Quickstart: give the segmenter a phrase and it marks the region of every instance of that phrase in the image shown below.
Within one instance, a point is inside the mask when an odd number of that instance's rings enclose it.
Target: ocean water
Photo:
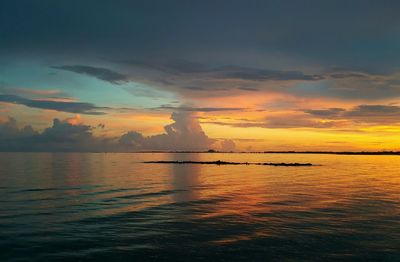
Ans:
[[[400,156],[369,156],[274,154],[192,154],[150,153],[145,154],[83,153],[0,153],[0,261],[400,261]],[[184,160],[207,161],[217,160],[246,162],[310,162],[319,166],[305,167],[242,166],[151,164],[141,163],[150,160]]]

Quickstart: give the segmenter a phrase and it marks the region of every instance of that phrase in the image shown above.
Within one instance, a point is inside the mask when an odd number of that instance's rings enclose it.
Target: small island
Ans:
[[[218,160],[216,161],[146,161],[142,163],[164,164],[195,164],[216,165],[258,165],[277,166],[288,166],[286,167],[293,166],[313,166],[313,164],[309,163],[279,163],[259,162],[231,162]]]

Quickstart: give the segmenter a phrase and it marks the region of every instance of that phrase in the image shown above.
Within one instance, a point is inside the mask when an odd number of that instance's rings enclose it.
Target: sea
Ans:
[[[400,261],[400,156],[374,155],[216,153],[215,153],[0,153],[0,261],[250,261]],[[312,163],[313,166],[214,165],[144,163],[144,161],[204,161]]]

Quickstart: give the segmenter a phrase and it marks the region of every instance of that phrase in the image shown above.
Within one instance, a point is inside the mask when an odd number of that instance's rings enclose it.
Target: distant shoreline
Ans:
[[[283,163],[285,162],[279,163],[259,162],[233,162],[217,160],[218,161],[167,161],[163,160],[165,161],[146,161],[142,163],[157,164],[195,164],[216,165],[249,165],[280,166],[290,167],[295,166],[311,166],[314,164],[308,163]]]
[[[213,154],[217,153],[240,154],[322,154],[345,155],[400,155],[400,151],[370,151],[372,152],[362,151],[349,152],[343,151],[345,152],[337,151],[271,151],[249,152],[242,152],[240,151],[236,152],[232,151],[228,152],[220,151],[215,151],[211,152],[207,151],[143,151],[141,152],[132,152],[135,153],[202,153]]]
[[[165,153],[188,154],[194,153],[211,154],[216,154],[220,153],[227,154],[319,154],[342,155],[400,155],[400,151],[370,151],[372,152],[364,151],[347,152],[335,151],[275,151],[262,151],[258,152],[232,151],[227,152],[221,151],[211,151],[213,152],[207,151],[133,151],[129,152],[117,151],[103,151],[105,152],[99,151],[1,151],[0,149],[0,153],[136,153],[134,154],[141,153],[146,153],[144,154],[153,153]]]

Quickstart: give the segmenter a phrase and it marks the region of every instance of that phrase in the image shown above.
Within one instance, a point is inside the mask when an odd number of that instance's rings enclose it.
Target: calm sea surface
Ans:
[[[136,261],[329,261],[400,261],[400,156],[371,156],[256,154],[153,154],[31,153],[0,153],[0,261],[47,261],[51,260]],[[153,164],[140,163],[147,160],[186,160],[205,161],[216,160],[248,162],[310,162],[321,166],[303,167],[239,166]]]

